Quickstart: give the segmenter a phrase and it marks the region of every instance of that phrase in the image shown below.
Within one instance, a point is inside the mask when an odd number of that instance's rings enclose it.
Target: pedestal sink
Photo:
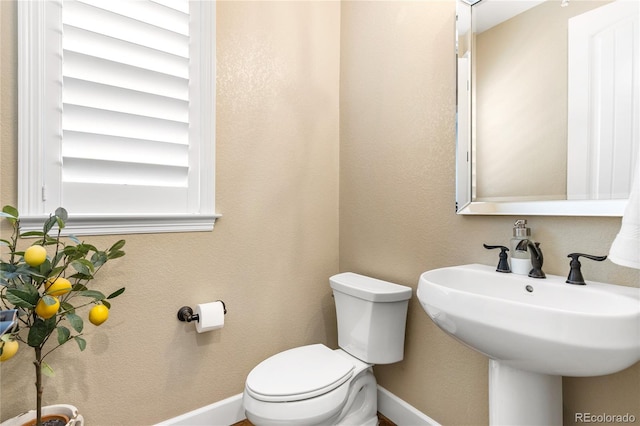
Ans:
[[[597,376],[618,372],[640,361],[640,289],[589,281],[583,286],[565,284],[566,278],[547,274],[547,279],[536,279],[521,275],[498,273],[494,267],[474,264],[436,269],[422,273],[418,284],[417,297],[430,318],[445,332],[462,343],[489,357],[489,389],[490,421],[491,425],[562,425],[562,387],[561,376]]]

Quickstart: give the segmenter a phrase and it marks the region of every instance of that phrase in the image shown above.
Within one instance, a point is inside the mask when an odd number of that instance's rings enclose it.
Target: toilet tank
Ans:
[[[404,351],[405,328],[408,304],[413,289],[408,287],[348,272],[335,275],[330,278],[330,283],[335,300],[338,330],[338,343],[341,348],[358,359],[371,364],[387,364],[397,362],[403,359]]]

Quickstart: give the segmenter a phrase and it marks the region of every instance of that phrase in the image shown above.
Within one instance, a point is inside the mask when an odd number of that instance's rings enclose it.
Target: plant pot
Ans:
[[[79,414],[77,408],[71,405],[63,404],[53,405],[42,407],[42,421],[44,426],[84,426],[84,421],[83,416]],[[30,426],[35,425],[36,419],[36,410],[31,410],[28,412],[24,413],[0,423],[0,426]],[[52,422],[51,419],[57,416],[59,416],[67,423],[56,422]],[[49,423],[44,422],[49,421]]]

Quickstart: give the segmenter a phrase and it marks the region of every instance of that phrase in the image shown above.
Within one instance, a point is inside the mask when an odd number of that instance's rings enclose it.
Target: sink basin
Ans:
[[[474,264],[431,270],[420,275],[417,297],[430,318],[444,331],[457,340],[489,357],[489,416],[491,425],[519,426],[562,425],[562,376],[592,376],[610,374],[627,368],[640,360],[640,289],[587,281],[587,286],[565,284],[566,277],[549,275],[543,280],[520,275],[495,272],[495,267]]]
[[[437,269],[423,273],[419,281],[417,296],[425,311],[439,327],[454,338],[491,358],[518,369],[553,375],[576,376],[592,376],[610,374],[626,368],[640,360],[640,289],[588,281],[584,286],[565,284],[566,277],[547,275],[547,279],[535,279],[522,275],[498,273],[494,267],[476,264]]]

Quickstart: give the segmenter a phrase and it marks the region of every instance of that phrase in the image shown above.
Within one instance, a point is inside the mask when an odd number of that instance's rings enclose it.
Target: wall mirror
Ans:
[[[458,214],[549,215],[574,216],[622,216],[640,154],[640,1],[630,0],[457,0],[456,37],[458,90],[457,95],[457,176],[456,204]]]

